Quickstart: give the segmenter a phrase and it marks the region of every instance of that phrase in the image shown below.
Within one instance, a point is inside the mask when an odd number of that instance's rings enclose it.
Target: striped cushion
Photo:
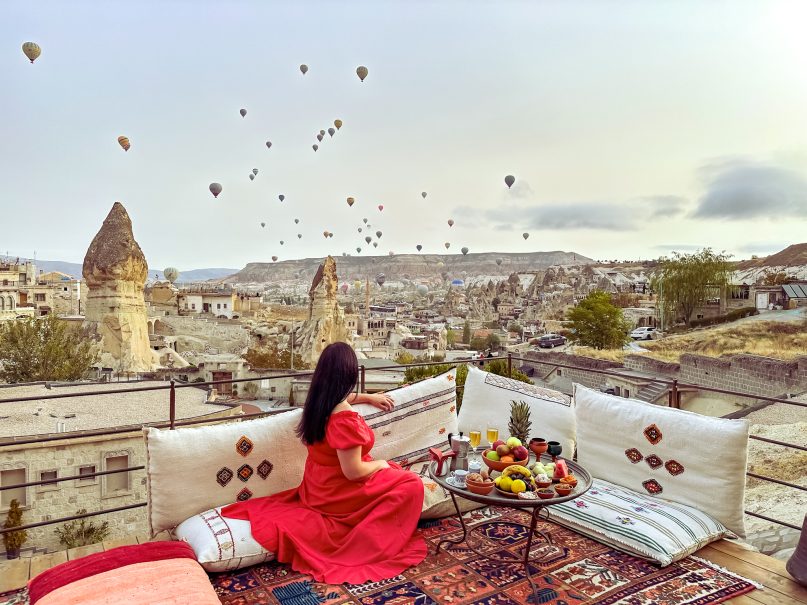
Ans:
[[[591,489],[580,497],[570,501],[548,507],[550,520],[593,539],[638,557],[652,561],[664,566],[683,558],[712,542],[732,533],[719,522],[708,515],[692,507],[655,497],[651,498],[599,479],[594,479]]]
[[[428,449],[436,447],[444,450],[448,448],[448,433],[457,433],[455,368],[446,373],[386,392],[395,401],[393,410],[386,412],[366,404],[354,405],[353,409],[362,415],[375,434],[375,442],[371,455],[377,459],[393,460],[406,467],[417,461],[428,459]]]

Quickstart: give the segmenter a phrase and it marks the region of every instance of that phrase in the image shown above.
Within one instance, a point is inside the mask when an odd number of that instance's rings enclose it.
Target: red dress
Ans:
[[[278,561],[290,564],[294,570],[311,575],[317,582],[358,584],[391,578],[423,560],[427,553],[426,544],[416,529],[423,502],[424,488],[419,477],[390,461],[391,468],[378,471],[365,480],[351,482],[343,475],[336,450],[362,446],[362,460],[371,461],[370,451],[374,443],[374,435],[361,416],[352,410],[332,413],[327,423],[325,440],[309,446],[303,479],[300,486],[274,495],[233,504],[222,509],[222,516],[250,521],[252,535],[263,547],[275,554]]]

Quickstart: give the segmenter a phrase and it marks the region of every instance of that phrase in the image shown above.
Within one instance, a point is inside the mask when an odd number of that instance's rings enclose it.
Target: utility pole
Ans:
[[[294,371],[294,348],[295,332],[295,328],[294,317],[292,317],[291,343],[291,356],[290,369]]]
[[[660,311],[660,315],[661,331],[663,334],[664,330],[664,314],[663,291],[663,278],[660,278],[659,283],[659,297],[658,302]]]

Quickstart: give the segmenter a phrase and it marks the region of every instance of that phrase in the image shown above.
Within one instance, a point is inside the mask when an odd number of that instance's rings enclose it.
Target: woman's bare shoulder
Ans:
[[[334,407],[332,413],[335,413],[347,411],[352,411],[352,406],[346,401],[342,401]]]

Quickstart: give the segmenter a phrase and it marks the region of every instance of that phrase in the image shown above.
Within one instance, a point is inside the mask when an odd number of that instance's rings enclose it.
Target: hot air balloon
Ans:
[[[373,239],[369,236],[367,236],[364,238],[366,242],[367,243],[369,244],[372,240]]]
[[[454,223],[454,221],[453,219],[449,219],[447,222],[449,226],[449,227],[453,227]]]
[[[497,266],[501,266],[503,259],[499,258],[497,258],[495,262],[496,262]]]
[[[265,222],[262,222],[260,223],[262,228],[265,228]]]
[[[382,238],[382,232],[379,230],[380,231],[376,231],[376,237],[380,239],[381,236]]]
[[[316,152],[318,150],[319,146],[317,144],[313,144],[315,145],[312,145],[313,150]]]
[[[364,224],[367,224],[368,220],[367,218],[363,218],[362,221],[363,219]]]
[[[128,151],[130,148],[130,143],[129,139],[125,136],[119,136],[117,140],[119,144],[123,149],[124,151]]]
[[[341,129],[343,123],[341,119],[336,119],[334,122],[334,126],[335,126],[337,130]]]
[[[272,144],[271,141],[266,141],[266,146],[267,148],[271,148]]]
[[[41,49],[36,43],[30,42],[25,42],[22,46],[22,50],[25,55],[30,61],[33,64],[35,60],[39,57],[41,53]]]
[[[360,233],[362,232],[362,228],[360,226],[358,229],[359,234]]]
[[[515,177],[512,175],[507,175],[504,180],[508,188],[511,188],[515,181]]]
[[[347,203],[351,208],[355,202],[355,199],[352,197],[347,197]]]
[[[359,280],[354,280],[354,281],[353,285],[354,289],[359,290],[361,289],[362,282]]]
[[[374,248],[377,248],[378,246],[378,242],[373,242],[373,244],[372,244]]]
[[[382,287],[386,280],[386,279],[385,275],[383,273],[379,273],[376,277],[375,280],[378,285]]]
[[[239,112],[242,117],[242,118],[246,116],[247,112],[247,110],[243,108],[239,110]]]
[[[378,205],[378,209],[379,211],[383,211],[384,207],[383,205]]]
[[[469,251],[470,250],[466,247],[461,248],[462,255],[467,255],[467,254]]]
[[[173,267],[168,267],[164,269],[163,273],[165,277],[169,282],[173,284],[179,276],[179,270]]]
[[[299,224],[299,218],[295,218],[294,221],[295,224]]]
[[[326,133],[327,132],[323,129],[324,130],[320,130],[319,133],[322,137],[324,137]]]
[[[394,251],[389,251],[389,253],[388,253],[390,257],[394,256]]]
[[[464,285],[464,281],[460,279],[455,279],[451,281],[451,285],[454,286],[462,286]]]
[[[273,262],[275,262],[279,259],[278,258],[277,256],[273,256],[271,257]]]
[[[426,193],[425,191],[421,193],[423,199],[425,199],[427,196],[427,191]]]
[[[280,242],[279,242],[281,246],[284,245],[284,240],[280,240]]]
[[[529,233],[526,232],[522,234],[524,240],[527,240],[529,236]]]
[[[361,253],[361,250],[363,250],[359,247],[356,248],[357,253]]]
[[[349,287],[347,283],[343,283],[340,287],[342,294],[346,294],[348,291]],[[347,254],[343,252],[343,256],[345,256]]]
[[[450,248],[450,244],[451,243],[447,242],[446,241],[444,245],[446,249],[449,249]]]
[[[332,138],[336,131],[333,127],[331,127],[327,129],[329,130],[327,131],[330,136]]]
[[[302,64],[298,67],[304,76],[307,72],[309,68],[308,67],[306,64]]]
[[[221,184],[217,183],[214,182],[209,185],[209,189],[212,194],[213,194],[215,199],[221,193],[222,189],[222,188]]]
[[[425,284],[421,284],[417,286],[417,290],[418,294],[422,295],[426,295],[428,292],[428,288]]]
[[[324,138],[322,134],[317,134],[316,137],[319,142],[322,142],[323,138]]]
[[[356,68],[356,73],[362,82],[364,81],[368,74],[368,69],[364,66],[360,66]]]
[[[257,175],[258,173],[258,169],[256,168],[255,167],[252,171],[254,175]]]
[[[328,236],[328,232],[327,230],[323,232],[323,235],[326,239]]]
[[[254,181],[255,175],[251,173],[249,175],[250,180],[253,181]]]
[[[422,249],[422,245],[418,244],[417,246],[416,244],[416,248],[419,253]]]
[[[281,194],[278,197],[278,199],[282,202],[284,201],[285,197],[285,195]]]
[[[297,235],[298,239],[301,239],[302,238],[302,234],[298,233]]]

